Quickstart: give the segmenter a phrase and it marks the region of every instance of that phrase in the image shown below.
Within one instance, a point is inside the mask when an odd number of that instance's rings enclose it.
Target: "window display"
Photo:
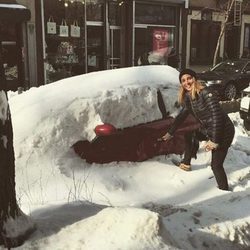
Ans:
[[[16,90],[18,86],[19,85],[23,84],[22,66],[22,62],[21,45],[18,41],[17,33],[16,29],[16,25],[12,23],[2,21],[1,24],[0,31],[1,35],[0,42],[0,53],[1,61],[3,69],[3,74],[4,74],[2,78],[6,82],[7,88],[12,90]]]
[[[84,6],[83,2],[77,1],[71,2],[67,2],[67,7],[63,1],[53,0],[44,0],[45,14],[45,37],[46,45],[45,49],[46,53],[45,67],[46,73],[46,82],[49,83],[64,78],[85,73],[85,45],[84,28],[85,30]]]
[[[135,28],[135,56],[137,65],[157,64],[162,65],[169,64],[170,54],[173,58],[173,51],[175,51],[175,42],[176,44],[174,33],[175,35],[175,28],[169,27],[156,27],[152,26],[145,28]]]
[[[87,21],[103,21],[104,17],[104,0],[86,0],[86,9]]]

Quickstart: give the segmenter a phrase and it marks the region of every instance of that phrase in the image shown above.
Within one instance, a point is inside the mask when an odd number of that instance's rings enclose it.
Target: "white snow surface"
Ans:
[[[192,172],[182,171],[171,163],[171,158],[180,158],[176,155],[158,156],[143,162],[114,162],[107,164],[88,164],[73,152],[71,145],[78,140],[94,138],[93,128],[98,124],[108,122],[119,128],[127,127],[161,118],[156,96],[157,88],[169,87],[164,90],[164,99],[169,113],[176,114],[174,104],[177,98],[178,82],[178,71],[168,66],[142,66],[97,72],[66,79],[38,88],[33,88],[21,94],[10,92],[9,99],[14,131],[14,142],[16,161],[16,189],[18,201],[23,212],[29,215],[36,225],[36,230],[24,244],[16,249],[64,249],[109,250],[200,249],[250,249],[250,188],[250,139],[243,127],[238,112],[229,114],[235,126],[236,134],[224,164],[231,191],[223,191],[218,189],[210,167],[211,154],[200,148],[197,159],[192,161]]]

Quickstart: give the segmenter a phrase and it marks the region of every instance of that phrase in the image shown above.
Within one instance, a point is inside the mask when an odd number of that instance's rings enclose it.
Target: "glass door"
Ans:
[[[112,27],[111,25],[110,30],[110,67],[111,69],[120,68],[121,66],[121,57],[120,59],[121,53],[121,27]]]

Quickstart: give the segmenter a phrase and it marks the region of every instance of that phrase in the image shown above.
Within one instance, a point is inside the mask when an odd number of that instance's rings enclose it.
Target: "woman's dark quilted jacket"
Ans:
[[[188,114],[192,114],[201,124],[201,131],[206,135],[208,139],[222,147],[230,147],[234,134],[234,126],[227,114],[223,111],[221,107],[215,94],[212,93],[209,89],[205,87],[196,97],[193,101],[188,93],[186,94],[183,108],[177,116],[173,124],[167,133],[173,134],[179,126],[186,118]]]

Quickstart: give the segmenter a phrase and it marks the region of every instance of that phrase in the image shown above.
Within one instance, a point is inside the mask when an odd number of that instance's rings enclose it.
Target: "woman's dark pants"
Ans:
[[[211,167],[218,185],[218,188],[224,190],[228,190],[228,183],[226,174],[224,170],[223,165],[225,159],[228,151],[228,147],[223,147],[225,148],[219,148],[215,150],[212,150],[212,154]],[[196,131],[196,132],[187,133],[185,136],[185,151],[183,161],[181,162],[189,166],[191,162],[191,158],[196,158],[196,154],[198,150],[199,146],[199,141],[206,140],[207,140],[206,136],[203,134]]]

